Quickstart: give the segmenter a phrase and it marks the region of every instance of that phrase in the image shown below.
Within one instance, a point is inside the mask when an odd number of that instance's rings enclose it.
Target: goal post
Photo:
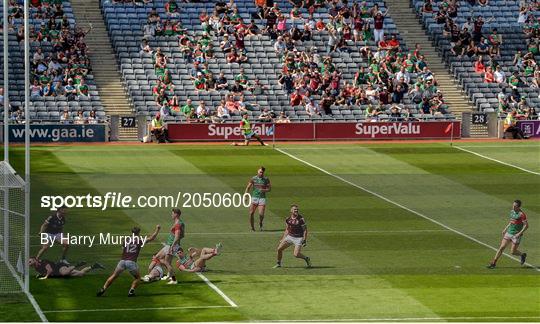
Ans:
[[[1,238],[0,243],[0,293],[6,294],[7,293],[26,292],[28,288],[28,255],[29,251],[27,229],[27,221],[26,204],[25,200],[26,194],[26,183],[6,161],[0,161],[0,234]]]

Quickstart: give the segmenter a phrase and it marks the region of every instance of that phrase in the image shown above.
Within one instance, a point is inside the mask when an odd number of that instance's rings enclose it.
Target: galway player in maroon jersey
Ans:
[[[285,221],[287,226],[277,249],[277,262],[274,268],[280,268],[282,259],[283,251],[292,245],[294,245],[294,250],[293,255],[297,258],[303,259],[306,263],[307,268],[311,267],[311,263],[310,258],[302,254],[301,251],[302,247],[306,245],[308,232],[304,218],[299,214],[298,205],[291,205],[291,214]]]
[[[74,266],[61,262],[54,262],[47,260],[41,260],[31,257],[28,262],[30,267],[34,268],[38,274],[38,278],[42,280],[50,278],[81,277],[83,276],[92,270],[99,269],[105,269],[101,264],[96,262],[91,266],[83,267],[87,264],[83,260]]]
[[[128,270],[134,278],[128,293],[128,297],[132,297],[135,296],[135,289],[141,279],[138,266],[137,261],[142,245],[142,240],[124,246],[122,253],[122,257],[113,273],[111,275],[106,281],[102,288],[97,293],[98,297],[103,295],[107,289],[124,270]],[[157,236],[161,227],[157,224],[154,233],[148,238],[146,242],[152,242]],[[138,237],[140,233],[140,228],[134,227],[132,230],[133,235]]]

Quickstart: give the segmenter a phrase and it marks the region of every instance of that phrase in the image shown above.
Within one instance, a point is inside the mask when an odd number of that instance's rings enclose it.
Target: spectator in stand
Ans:
[[[491,66],[488,66],[484,75],[484,82],[487,83],[494,83],[495,81],[493,71]]]
[[[486,68],[483,62],[483,56],[481,55],[480,54],[474,64],[474,69],[476,73],[484,73],[486,72]]]
[[[305,100],[303,100],[305,106],[305,110],[307,114],[311,117],[316,116],[320,116],[321,114],[318,104],[313,100],[312,100],[309,98],[305,98]]]
[[[86,122],[86,120],[84,116],[83,115],[83,111],[78,109],[77,114],[74,119],[74,124],[85,124]]]
[[[168,17],[174,17],[174,18],[178,17],[179,13],[179,9],[178,5],[175,0],[168,0],[166,4],[165,5],[165,10]]]
[[[30,88],[30,99],[33,100],[40,98],[43,94],[43,89],[41,85],[39,85],[38,81],[36,78]],[[3,105],[3,100],[2,103]]]
[[[68,110],[64,110],[62,116],[61,114],[60,120],[62,124],[69,124],[71,123],[71,119]]]
[[[69,101],[73,101],[77,99],[77,90],[74,85],[73,83],[73,79],[69,79],[68,82],[68,83],[64,88],[64,92],[68,100]]]
[[[291,122],[288,116],[286,115],[284,111],[281,111],[278,117],[275,122],[278,123],[289,123]]]
[[[373,30],[373,34],[375,38],[375,43],[377,43],[383,39],[384,33],[384,17],[388,14],[388,10],[387,9],[384,13],[384,14],[380,11],[377,12],[373,18],[374,29]]]
[[[192,103],[192,100],[188,98],[185,105],[183,107],[182,105],[181,111],[184,115],[184,116],[188,117],[192,112],[193,111],[195,111],[195,107]]]
[[[220,72],[219,76],[217,80],[216,85],[217,90],[228,90],[229,86],[228,87],[228,82],[224,74],[224,72]]]
[[[217,108],[217,116],[223,121],[224,121],[231,118],[229,111],[226,106],[225,101],[226,100],[222,100],[221,99],[220,104]]]
[[[262,122],[272,122],[273,120],[273,112],[271,112],[268,108],[264,108],[260,115],[259,115],[257,119]]]
[[[505,83],[506,79],[505,74],[501,69],[501,68],[498,64],[495,69],[495,71],[493,75],[494,77],[494,82],[498,83],[500,84]]]

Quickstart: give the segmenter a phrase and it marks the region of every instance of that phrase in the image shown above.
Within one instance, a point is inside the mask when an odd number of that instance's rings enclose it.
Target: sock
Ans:
[[[132,294],[136,291],[135,290],[134,288],[130,288],[129,292],[127,293]]]

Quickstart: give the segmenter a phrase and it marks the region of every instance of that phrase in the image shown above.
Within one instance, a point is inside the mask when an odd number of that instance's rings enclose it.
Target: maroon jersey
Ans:
[[[36,272],[43,276],[47,275],[47,266],[51,266],[52,272],[49,276],[50,277],[55,277],[60,276],[59,270],[62,266],[66,266],[65,264],[59,263],[55,263],[48,260],[39,260],[35,268]]]
[[[288,235],[289,235],[293,237],[303,237],[305,229],[306,224],[302,216],[298,215],[296,218],[292,218],[292,216],[286,219],[287,229]]]
[[[122,260],[127,260],[137,262],[137,259],[139,255],[141,249],[142,243],[136,243],[138,244],[132,243],[128,245],[127,245],[123,248],[122,255]]]
[[[374,19],[374,29],[380,30],[383,29],[384,23],[384,16],[380,15],[382,16],[375,16]]]

